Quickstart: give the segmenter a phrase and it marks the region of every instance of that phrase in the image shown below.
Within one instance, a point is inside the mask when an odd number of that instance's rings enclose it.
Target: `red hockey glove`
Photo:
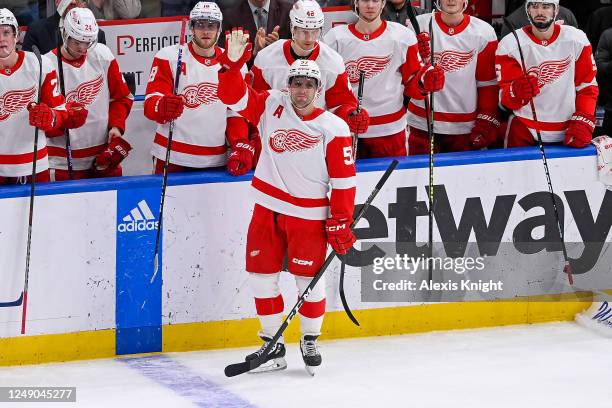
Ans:
[[[366,132],[369,126],[370,118],[368,112],[363,107],[358,113],[356,109],[348,115],[347,122],[349,126],[351,132],[354,133],[362,134]]]
[[[347,217],[341,218],[330,218],[326,220],[326,226],[327,240],[335,252],[342,255],[346,254],[356,241],[356,238],[351,229],[350,230],[351,219]]]
[[[103,152],[96,156],[94,160],[94,168],[98,171],[109,171],[116,167],[127,157],[129,152],[132,148],[130,144],[126,140],[121,137],[112,138],[107,147]]]
[[[419,82],[421,86],[421,90],[425,93],[435,92],[439,91],[443,88],[445,81],[444,71],[441,67],[437,66],[432,66],[431,64],[427,64],[422,67],[418,74]]]
[[[28,107],[29,115],[29,121],[30,125],[38,128],[44,131],[48,131],[54,128],[56,118],[55,113],[49,106],[43,103],[36,104],[31,102]]]
[[[428,61],[431,56],[430,39],[430,34],[426,32],[422,32],[417,35],[418,45],[419,54],[423,61]]]
[[[255,148],[247,142],[239,142],[232,148],[233,150],[228,159],[227,165],[227,169],[230,174],[236,176],[244,175],[253,168],[253,160],[255,153]]]
[[[565,135],[564,142],[565,145],[577,148],[581,148],[591,144],[592,136],[595,126],[595,119],[593,115],[586,115],[579,113],[575,113],[571,118]]]
[[[64,128],[69,129],[73,129],[78,128],[84,125],[86,121],[88,114],[88,110],[86,109],[84,104],[77,102],[71,102],[66,104],[66,108],[68,115],[66,119],[63,123]]]
[[[486,114],[478,114],[476,120],[469,137],[471,146],[474,149],[481,149],[488,146],[497,139],[497,133],[500,123],[496,117]]]
[[[515,99],[518,99],[522,101],[529,101],[540,93],[540,88],[538,84],[538,80],[536,76],[532,75],[523,75],[523,76],[513,81],[510,86],[510,96]]]
[[[184,108],[184,99],[180,96],[169,94],[171,95],[165,95],[160,98],[156,104],[155,109],[157,116],[157,120],[160,124],[164,124],[178,118],[182,115]]]

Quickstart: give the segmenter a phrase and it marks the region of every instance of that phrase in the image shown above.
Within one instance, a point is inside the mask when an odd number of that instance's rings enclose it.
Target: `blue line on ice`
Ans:
[[[200,407],[212,408],[216,407],[231,408],[253,408],[257,407],[239,396],[223,388],[209,379],[203,378],[187,367],[166,355],[148,355],[150,356],[120,358],[116,359],[137,371],[145,377],[173,391],[177,394]]]

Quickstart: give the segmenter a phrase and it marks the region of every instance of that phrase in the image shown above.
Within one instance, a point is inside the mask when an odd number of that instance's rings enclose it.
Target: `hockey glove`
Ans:
[[[157,123],[164,124],[178,118],[182,115],[184,108],[184,99],[180,96],[170,94],[162,96],[157,102],[155,107],[155,111],[157,115]]]
[[[352,221],[349,217],[343,217],[341,218],[330,218],[326,220],[326,227],[327,240],[335,252],[342,255],[346,254],[356,241],[356,237],[355,236],[350,228]]]
[[[422,92],[427,93],[440,91],[443,87],[445,82],[445,78],[444,71],[440,66],[433,66],[429,64],[424,65],[418,73],[419,83]]]
[[[227,169],[230,174],[236,176],[244,175],[253,168],[253,160],[255,153],[255,148],[247,142],[238,142],[233,148],[233,150],[228,159],[227,165]]]
[[[478,114],[473,128],[469,136],[471,148],[476,149],[480,149],[487,147],[497,139],[497,133],[500,123],[498,119],[493,116],[486,114]]]
[[[231,70],[233,69],[240,70],[245,63],[250,60],[252,53],[252,44],[248,42],[249,38],[248,32],[243,31],[242,27],[238,27],[225,32],[226,40],[226,48],[223,54],[219,58],[220,65],[226,69]]]
[[[584,147],[590,144],[592,139],[592,135],[595,127],[594,119],[595,119],[593,115],[586,115],[579,113],[575,113],[571,118],[564,139],[564,144],[571,147],[580,148]]]
[[[529,101],[540,93],[540,88],[538,84],[538,80],[536,76],[532,75],[523,75],[523,76],[513,81],[510,86],[510,96],[514,99],[519,100],[522,102]]]
[[[430,59],[431,55],[430,40],[430,36],[428,32],[422,32],[417,35],[419,55],[423,61],[427,61]]]
[[[355,110],[349,114],[347,123],[348,123],[350,131],[354,133],[362,134],[366,132],[369,126],[370,118],[368,112],[364,108],[360,108],[362,109],[358,112]]]
[[[129,152],[132,148],[130,144],[126,140],[121,137],[112,138],[107,147],[103,152],[96,156],[94,160],[94,168],[97,172],[110,171],[115,168],[127,157]]]
[[[29,121],[30,125],[38,128],[44,131],[49,131],[54,128],[56,117],[55,112],[47,105],[44,103],[34,104],[36,103],[32,103],[28,106],[29,116]]]
[[[86,109],[84,104],[77,102],[71,102],[66,104],[66,108],[68,115],[63,125],[65,129],[75,129],[85,125],[88,114],[88,110]]]

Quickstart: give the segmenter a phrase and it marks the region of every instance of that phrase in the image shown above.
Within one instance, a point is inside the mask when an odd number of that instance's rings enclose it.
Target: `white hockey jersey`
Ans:
[[[125,123],[131,109],[133,98],[120,71],[116,60],[108,47],[102,44],[96,44],[87,54],[76,60],[62,59],[64,86],[67,103],[74,102],[82,103],[88,111],[86,123],[79,128],[69,130],[74,170],[85,170],[90,169],[96,156],[104,151],[108,142],[108,129],[115,126],[125,132]],[[67,165],[64,132],[47,132],[50,168],[67,170]],[[53,64],[55,70],[59,73],[56,48],[46,55]]]
[[[424,98],[418,88],[416,73],[422,68],[415,34],[404,26],[393,22],[382,21],[381,26],[372,34],[362,34],[355,28],[355,24],[337,26],[328,31],[324,38],[325,43],[335,50],[342,56],[354,94],[358,93],[359,71],[365,71],[365,78],[362,105],[370,114],[370,124],[366,133],[359,134],[359,138],[366,138],[392,135],[406,129],[406,116],[403,100],[404,95],[420,99]]]
[[[308,117],[300,117],[295,111],[288,95],[278,90],[272,90],[259,93],[246,86],[237,71],[231,70],[219,75],[219,96],[250,122],[258,126],[262,147],[261,155],[252,182],[255,202],[273,211],[305,219],[323,220],[331,216],[352,217],[356,185],[354,161],[352,157],[352,141],[348,126],[342,119],[327,111],[317,108]],[[329,200],[327,196],[330,184],[332,190]]]
[[[196,54],[191,43],[184,47],[182,58],[182,70],[177,93],[183,97],[185,104],[183,113],[175,122],[172,144],[171,163],[187,167],[202,168],[221,166],[225,165],[227,160],[226,132],[228,118],[239,116],[228,110],[227,106],[219,100],[217,93],[218,83],[217,73],[222,68],[217,59],[224,51],[217,46],[213,58],[202,57]],[[162,96],[173,93],[174,82],[179,44],[160,49],[154,58],[146,91],[145,104],[145,115],[154,121],[155,115],[155,105]],[[164,161],[168,139],[169,123],[158,125],[151,153],[155,157]],[[246,75],[246,67],[242,71]]]
[[[40,70],[38,61],[35,55],[29,52],[18,51],[18,59],[16,65],[10,69],[0,70],[0,176],[7,177],[18,177],[32,174],[34,134],[35,130],[29,123],[29,114],[27,107],[30,102],[36,102],[38,97],[38,87]],[[62,116],[65,116],[64,101],[57,87],[57,76],[52,64],[47,57],[42,56],[42,76],[41,101],[51,107],[56,109],[56,128],[61,126]],[[49,169],[48,153],[44,133],[40,130],[38,140],[37,165],[37,173]]]
[[[442,20],[440,12],[435,12],[432,25],[434,44],[434,63],[442,68],[445,74],[445,83],[443,89],[434,95],[434,133],[455,135],[471,133],[477,114],[497,116],[498,90],[495,69],[495,52],[497,48],[497,39],[495,31],[488,23],[467,14],[459,25],[454,27],[447,26]],[[426,113],[424,101],[411,99],[408,106],[408,126],[427,131]],[[416,16],[421,32],[429,32],[432,13]]]
[[[341,105],[349,105],[356,107],[357,103],[350,86],[342,57],[325,43],[319,42],[308,59],[316,62],[321,72],[321,86],[315,100],[316,106],[324,109],[333,110]],[[279,40],[262,49],[257,55],[251,70],[253,77],[252,85],[255,90],[260,91],[275,89],[287,91],[289,66],[295,61],[291,53],[291,40]]]
[[[535,139],[538,127],[544,142],[559,142],[563,140],[570,119],[575,112],[587,116],[594,116],[598,91],[596,80],[596,66],[592,52],[592,48],[584,32],[571,26],[555,24],[552,37],[546,41],[537,39],[533,34],[530,25],[516,31],[522,48],[527,74],[537,75],[540,93],[533,99],[538,121],[534,122],[529,101],[519,101],[511,95],[511,82],[523,75],[521,58],[515,37],[510,33],[501,40],[496,54],[496,66],[501,92],[501,101],[503,105],[513,110],[515,117],[527,126]]]

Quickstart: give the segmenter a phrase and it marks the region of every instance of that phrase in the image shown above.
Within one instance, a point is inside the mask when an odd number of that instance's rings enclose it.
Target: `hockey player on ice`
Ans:
[[[496,57],[496,68],[501,91],[501,103],[514,112],[509,121],[505,143],[509,147],[528,146],[535,145],[537,140],[536,128],[540,130],[543,143],[562,143],[568,146],[577,147],[587,146],[591,141],[595,125],[595,112],[598,90],[596,79],[596,69],[591,46],[584,32],[571,26],[555,24],[559,9],[559,0],[528,0],[524,6],[531,25],[516,30],[525,61],[527,75],[523,73],[519,48],[515,37],[510,33],[500,41]],[[530,103],[533,99],[538,122],[535,122]]]
[[[116,60],[108,47],[97,43],[98,33],[98,26],[92,12],[85,8],[73,8],[66,15],[62,29],[63,44],[61,48],[62,64],[62,73],[58,65],[57,48],[46,54],[61,78],[63,74],[66,102],[69,114],[67,122],[84,121],[84,125],[69,132],[73,163],[73,179],[79,179],[97,177],[114,177],[122,175],[121,162],[127,155],[132,146],[122,137],[125,131],[126,121],[132,106],[133,98],[123,78]],[[51,181],[57,181],[69,179],[64,131],[47,132]]]
[[[184,50],[178,91],[178,95],[173,95],[173,90],[179,44],[163,48],[156,55],[153,62],[147,87],[144,107],[146,117],[158,123],[152,151],[154,159],[154,172],[160,175],[163,171],[170,121],[175,121],[170,161],[168,172],[182,172],[227,166],[227,170],[234,175],[242,175],[252,169],[253,165],[254,148],[248,140],[247,125],[245,120],[235,113],[230,111],[218,97],[218,84],[217,73],[221,66],[218,60],[223,51],[217,44],[222,24],[222,13],[218,6],[211,2],[198,2],[190,12],[189,21],[192,38]],[[228,159],[228,149],[226,145],[226,137],[232,151]],[[246,75],[246,67],[242,71]]]
[[[357,94],[360,70],[365,72],[365,83],[363,95],[363,107],[368,110],[370,117],[369,129],[364,133],[359,135],[358,157],[363,158],[393,156],[403,156],[407,155],[406,142],[406,110],[403,104],[404,95],[416,99],[423,99],[428,92],[437,92],[444,87],[444,71],[439,66],[433,67],[428,63],[422,64],[419,54],[416,36],[411,30],[400,24],[381,20],[380,16],[385,4],[385,0],[355,0],[354,9],[359,18],[356,24],[340,25],[333,28],[323,37],[325,42],[342,56],[353,91]]]
[[[469,0],[436,0],[436,12],[416,16],[421,33],[419,37],[420,53],[424,60],[430,60],[429,37],[429,27],[432,22],[434,45],[434,62],[444,70],[445,78],[444,88],[435,94],[434,114],[435,152],[463,151],[484,148],[496,140],[500,123],[497,110],[499,89],[497,83],[495,69],[495,53],[497,46],[497,39],[495,31],[488,23],[465,13]],[[409,155],[429,153],[429,141],[424,100],[411,99],[408,106],[408,124],[410,128],[408,145]]]
[[[33,53],[16,50],[17,36],[19,29],[14,13],[3,7],[0,11],[0,126],[1,130],[0,145],[0,184],[23,184],[30,181],[33,167],[34,127],[47,131],[62,129],[66,118],[64,99],[57,89],[57,74],[48,58],[42,56],[42,73],[39,67],[39,62]],[[40,132],[38,141],[36,182],[49,181],[49,163],[45,136]],[[39,79],[42,75],[42,88],[38,89]],[[41,103],[36,104],[39,91]]]
[[[292,39],[277,41],[257,53],[252,70],[253,78],[253,88],[258,91],[273,89],[286,90],[288,68],[295,60],[304,59],[315,61],[319,67],[321,74],[321,87],[315,99],[315,106],[329,110],[347,122],[352,133],[366,133],[369,122],[369,116],[366,108],[356,112],[357,102],[351,90],[342,57],[327,45],[319,41],[324,23],[324,15],[318,3],[311,0],[297,0],[290,12],[290,24]]]
[[[354,208],[355,188],[355,169],[352,151],[352,141],[347,124],[337,116],[315,105],[316,92],[321,85],[322,75],[315,61],[298,59],[288,68],[287,93],[277,90],[258,92],[246,85],[238,69],[250,56],[248,36],[238,29],[227,35],[227,49],[224,57],[227,70],[219,74],[219,98],[259,128],[262,145],[262,153],[252,181],[253,192],[256,204],[247,234],[246,266],[261,326],[259,334],[264,344],[258,351],[247,356],[247,361],[261,354],[282,323],[284,304],[278,283],[284,257],[287,256],[289,272],[293,274],[300,293],[304,291],[325,260],[327,243],[338,253],[345,254],[355,242],[355,237],[350,229]],[[307,369],[311,375],[322,360],[317,344],[325,311],[325,284],[322,278],[299,310],[302,336],[299,346]],[[269,355],[269,360],[262,370],[278,370],[286,367],[284,342],[281,338]],[[331,187],[330,200],[326,194]]]

